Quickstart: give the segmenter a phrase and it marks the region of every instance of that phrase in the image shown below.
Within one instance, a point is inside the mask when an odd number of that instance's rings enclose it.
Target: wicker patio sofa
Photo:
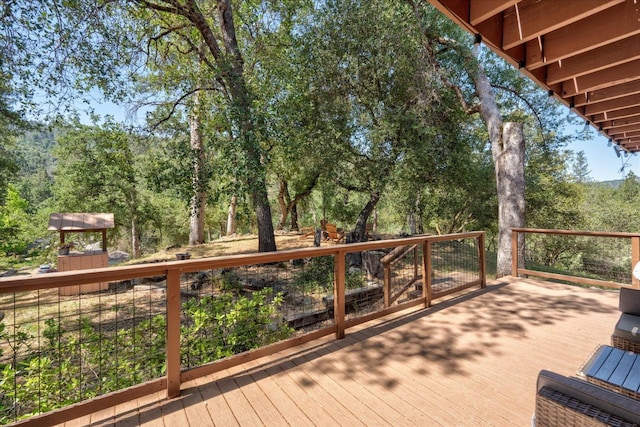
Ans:
[[[620,288],[619,309],[621,314],[615,327],[611,339],[612,346],[618,348],[636,353],[640,353],[640,289],[626,288]]]
[[[535,427],[545,427],[556,426],[560,427],[581,426],[616,426],[627,427],[640,425],[640,401],[573,377],[566,377],[550,371],[543,370],[538,374],[535,416],[534,421]]]

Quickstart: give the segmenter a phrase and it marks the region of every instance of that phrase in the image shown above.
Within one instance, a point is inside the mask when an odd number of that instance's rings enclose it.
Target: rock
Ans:
[[[383,265],[381,262],[381,258],[385,256],[385,252],[381,251],[367,251],[362,253],[363,266],[367,274],[367,279],[372,280],[377,278],[382,279],[384,275],[384,270]]]

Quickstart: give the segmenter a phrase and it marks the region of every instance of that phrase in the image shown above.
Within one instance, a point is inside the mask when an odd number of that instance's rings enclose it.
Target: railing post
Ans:
[[[425,309],[431,306],[432,294],[432,245],[430,240],[426,240],[423,245],[423,284],[422,295],[424,302]]]
[[[518,230],[512,229],[511,239],[512,253],[512,277],[518,277]]]
[[[632,261],[631,266],[632,272],[635,266],[640,260],[640,236],[635,236],[631,238],[631,251]],[[632,273],[632,287],[636,288],[640,288],[640,280],[636,279]]]
[[[335,255],[334,270],[334,319],[336,326],[336,338],[341,339],[345,337],[345,311],[346,263],[346,254],[344,251],[340,251]]]
[[[391,263],[390,261],[383,264],[383,278],[384,304],[385,308],[390,307],[391,302],[391,291],[390,287],[391,275]]]
[[[486,288],[487,283],[486,280],[486,268],[485,245],[485,234],[483,231],[478,237],[478,250],[479,270],[481,278],[481,288]]]
[[[413,276],[414,280],[417,278],[418,274],[418,258],[417,260],[418,254],[418,249],[417,245],[414,245],[413,250],[414,270]]]
[[[181,308],[180,293],[180,270],[176,269],[170,269],[167,273],[167,340],[166,344],[167,352],[167,396],[169,399],[174,398],[180,395],[180,312]]]

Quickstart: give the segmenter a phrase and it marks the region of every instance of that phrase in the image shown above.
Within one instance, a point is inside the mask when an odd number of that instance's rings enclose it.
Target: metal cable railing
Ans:
[[[600,232],[514,228],[512,234],[512,275],[517,276],[535,276],[567,283],[574,283],[589,286],[596,286],[608,288],[618,288],[626,286],[640,287],[640,282],[632,276],[632,269],[640,259],[640,234],[628,233]]]
[[[409,289],[393,304],[385,304],[385,296],[398,286],[390,281],[412,281],[415,286],[437,286],[437,278],[452,275],[460,278],[455,289],[484,284],[484,267],[483,232],[451,236],[428,236],[277,252],[198,259],[0,279],[0,311],[4,316],[0,324],[0,421],[6,423],[31,417],[34,423],[67,419],[89,412],[98,405],[108,406],[164,389],[169,397],[178,396],[182,382],[330,334],[342,339],[348,327],[398,310],[414,306],[428,307],[439,292]],[[394,263],[384,275],[383,257],[400,245],[413,248]],[[109,283],[103,291],[83,293],[80,286],[98,282]],[[450,249],[453,241],[460,242],[467,252]],[[431,254],[432,259],[426,260],[422,254]],[[475,270],[473,275],[459,269]]]

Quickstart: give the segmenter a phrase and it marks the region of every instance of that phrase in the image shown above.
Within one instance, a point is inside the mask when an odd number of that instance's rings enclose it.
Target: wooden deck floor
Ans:
[[[486,289],[412,313],[403,313],[364,324],[347,331],[346,339],[337,341],[330,337],[229,370],[185,384],[181,398],[168,401],[162,399],[162,394],[153,395],[70,422],[66,426],[86,425],[151,426],[313,426],[465,426],[469,425],[530,426],[534,410],[536,377],[540,369],[548,369],[572,376],[599,343],[608,343],[617,317],[618,292],[573,287],[532,280],[512,280],[492,282]]]

